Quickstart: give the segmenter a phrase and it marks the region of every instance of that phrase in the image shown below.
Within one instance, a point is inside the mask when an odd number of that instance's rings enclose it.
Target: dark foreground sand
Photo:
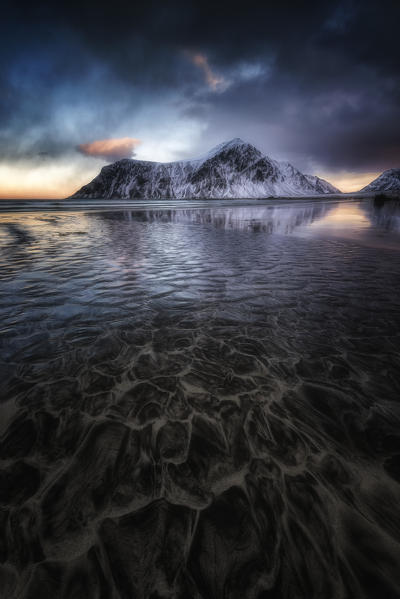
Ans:
[[[0,584],[0,596],[8,599],[265,598],[399,598],[400,589],[400,336],[400,251],[396,247],[396,214],[362,212],[380,236],[391,235],[388,248],[363,242],[363,228],[354,227],[353,236],[296,234],[330,213],[331,205],[265,215],[194,212],[132,213],[1,215],[1,291]]]

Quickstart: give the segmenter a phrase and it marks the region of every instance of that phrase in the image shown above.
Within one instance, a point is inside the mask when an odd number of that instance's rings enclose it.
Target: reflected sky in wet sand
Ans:
[[[283,599],[350,597],[355,599],[398,598],[400,591],[400,532],[397,513],[400,499],[400,251],[399,204],[394,202],[298,200],[294,201],[126,204],[107,209],[93,205],[45,207],[0,212],[0,534],[3,542],[0,585],[11,599],[70,598],[79,579],[94,599],[99,588],[105,597],[235,598],[274,596]]]

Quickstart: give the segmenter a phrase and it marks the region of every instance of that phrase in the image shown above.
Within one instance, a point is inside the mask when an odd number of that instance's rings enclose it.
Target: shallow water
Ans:
[[[290,201],[128,204],[105,209],[103,204],[5,203],[0,206],[0,436],[0,586],[6,598],[260,598],[396,598],[400,592],[400,206],[392,201],[376,207],[372,201]]]

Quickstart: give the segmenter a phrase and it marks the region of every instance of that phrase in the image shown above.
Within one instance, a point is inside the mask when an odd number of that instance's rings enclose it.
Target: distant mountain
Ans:
[[[279,162],[264,155],[257,148],[237,138],[219,145],[198,159],[164,163],[127,159],[121,160],[102,168],[98,176],[74,194],[72,198],[91,198],[129,199],[136,198],[150,199],[157,198],[263,198],[271,196],[305,196],[331,193],[336,194],[341,192],[328,182],[311,175],[305,175],[287,162]]]
[[[364,192],[400,192],[400,169],[398,168],[396,169],[392,169],[386,170],[378,177],[365,187],[359,191]]]

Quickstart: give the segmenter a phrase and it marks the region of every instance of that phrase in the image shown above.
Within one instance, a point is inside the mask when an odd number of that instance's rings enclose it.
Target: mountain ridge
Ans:
[[[366,186],[359,191],[362,192],[400,192],[400,168],[391,168],[393,169],[388,169],[382,172],[379,176]]]
[[[316,176],[303,174],[290,163],[277,161],[264,154],[254,146],[237,137],[216,146],[205,154],[197,158],[170,162],[157,162],[132,159],[124,159],[103,167],[98,175],[89,183],[69,197],[87,199],[126,199],[141,198],[145,199],[170,198],[178,199],[199,198],[255,198],[336,194],[341,192],[330,183]]]

